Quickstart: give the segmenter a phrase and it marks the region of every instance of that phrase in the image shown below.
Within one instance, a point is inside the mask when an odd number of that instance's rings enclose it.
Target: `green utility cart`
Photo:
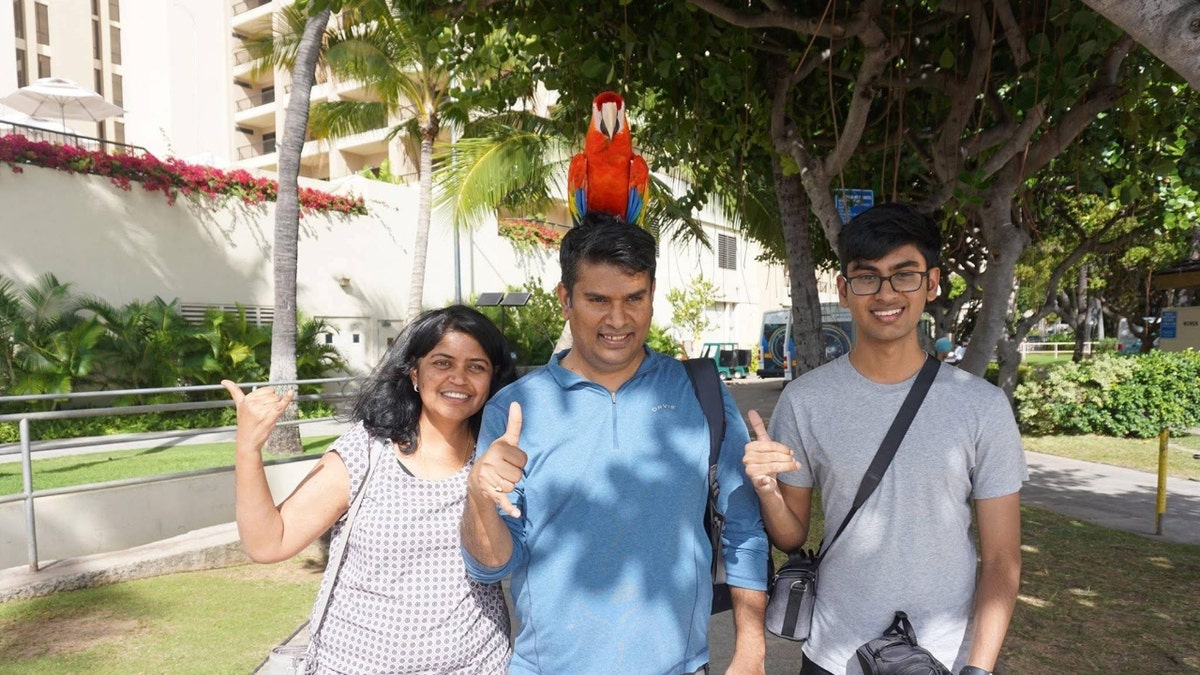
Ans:
[[[731,342],[726,343],[711,342],[704,343],[700,358],[711,358],[715,361],[720,376],[725,380],[746,378],[748,376],[751,356],[749,349],[739,349],[736,344]]]

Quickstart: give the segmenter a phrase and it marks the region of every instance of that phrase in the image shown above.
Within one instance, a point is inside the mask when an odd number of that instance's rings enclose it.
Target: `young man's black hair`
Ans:
[[[925,259],[927,268],[938,267],[942,240],[938,226],[930,216],[921,213],[908,204],[894,203],[884,203],[873,207],[855,217],[843,227],[839,235],[837,248],[842,274],[845,275],[851,262],[877,260],[899,247],[909,244],[913,244]]]

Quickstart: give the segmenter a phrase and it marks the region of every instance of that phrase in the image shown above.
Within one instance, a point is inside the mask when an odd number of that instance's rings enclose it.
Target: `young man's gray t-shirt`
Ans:
[[[1017,492],[1027,477],[1026,463],[1012,411],[1002,390],[955,367],[943,365],[882,481],[822,561],[812,635],[804,647],[805,654],[818,665],[833,672],[862,673],[854,653],[858,646],[884,632],[898,609],[908,613],[920,643],[956,673],[966,662],[976,577],[976,548],[971,534],[972,500],[1000,497]],[[802,468],[778,476],[784,484],[820,489],[827,535],[832,536],[850,508],[862,478],[916,377],[890,386],[873,382],[858,373],[845,355],[796,379],[782,394],[770,422],[771,438],[791,448]]]

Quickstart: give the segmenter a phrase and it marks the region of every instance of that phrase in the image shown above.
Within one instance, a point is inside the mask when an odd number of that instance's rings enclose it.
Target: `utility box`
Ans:
[[[1162,351],[1175,352],[1191,349],[1200,351],[1200,306],[1184,307],[1167,308],[1162,311],[1159,335],[1159,346]]]

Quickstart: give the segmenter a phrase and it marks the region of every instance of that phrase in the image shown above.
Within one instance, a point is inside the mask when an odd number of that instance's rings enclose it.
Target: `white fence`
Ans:
[[[1051,354],[1056,357],[1060,355],[1069,355],[1073,353],[1075,346],[1075,342],[1023,342],[1019,348],[1020,353],[1025,354]],[[1084,354],[1088,355],[1092,354],[1095,347],[1098,343],[1093,341],[1088,341],[1084,343]]]

